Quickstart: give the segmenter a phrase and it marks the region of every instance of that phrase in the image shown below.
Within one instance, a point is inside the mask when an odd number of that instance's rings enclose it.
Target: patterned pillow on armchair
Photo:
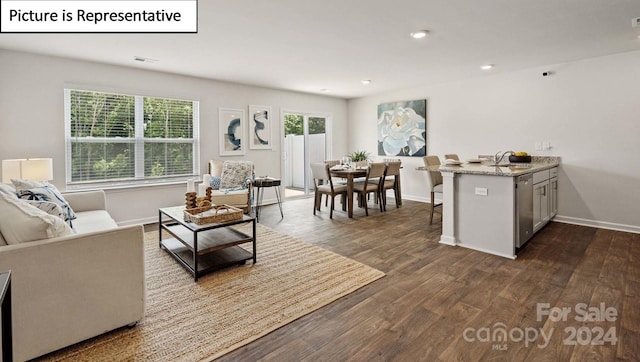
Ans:
[[[220,190],[246,187],[246,180],[253,180],[254,169],[254,165],[252,161],[224,161],[220,183]]]

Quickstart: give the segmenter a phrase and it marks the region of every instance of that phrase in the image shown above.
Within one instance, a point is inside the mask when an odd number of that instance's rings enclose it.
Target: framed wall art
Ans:
[[[244,155],[246,151],[245,127],[246,128],[245,110],[241,109],[225,108],[219,108],[219,122],[220,144],[220,155],[223,156]]]
[[[249,135],[248,140],[250,149],[272,149],[272,110],[270,106],[249,105]]]
[[[378,119],[377,123],[378,145],[378,155],[385,156],[404,156],[421,157],[426,155],[426,99],[419,100],[403,101],[386,103],[378,105]]]

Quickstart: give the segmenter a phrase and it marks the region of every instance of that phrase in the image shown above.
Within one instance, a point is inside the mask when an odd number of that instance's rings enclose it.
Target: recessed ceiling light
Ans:
[[[483,70],[489,70],[493,68],[495,66],[492,64],[486,64],[479,67]]]
[[[423,38],[427,36],[429,32],[428,30],[421,30],[417,31],[410,33],[410,36],[415,39],[419,39]]]
[[[372,81],[368,79],[363,79],[365,80],[361,80],[361,83],[365,85],[367,85],[371,84]]]
[[[323,88],[319,90],[322,92],[330,92],[331,90],[332,89]]]

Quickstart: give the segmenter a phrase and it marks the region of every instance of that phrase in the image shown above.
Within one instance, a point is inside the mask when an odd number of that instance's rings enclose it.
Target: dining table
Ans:
[[[353,218],[353,200],[354,180],[355,178],[364,177],[367,175],[367,167],[361,168],[341,168],[339,165],[338,167],[330,168],[330,175],[336,177],[346,178],[347,182],[347,210],[349,218]]]

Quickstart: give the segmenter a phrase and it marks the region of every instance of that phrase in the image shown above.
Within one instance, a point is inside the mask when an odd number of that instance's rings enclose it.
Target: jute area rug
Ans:
[[[355,261],[285,235],[258,224],[257,263],[230,268],[207,275],[194,282],[192,276],[164,251],[158,248],[157,231],[145,233],[145,269],[147,283],[146,316],[136,327],[129,329],[123,328],[75,345],[46,356],[43,360],[102,361],[185,361],[212,360],[251,342],[290,322],[338,299],[384,276],[384,273]]]

